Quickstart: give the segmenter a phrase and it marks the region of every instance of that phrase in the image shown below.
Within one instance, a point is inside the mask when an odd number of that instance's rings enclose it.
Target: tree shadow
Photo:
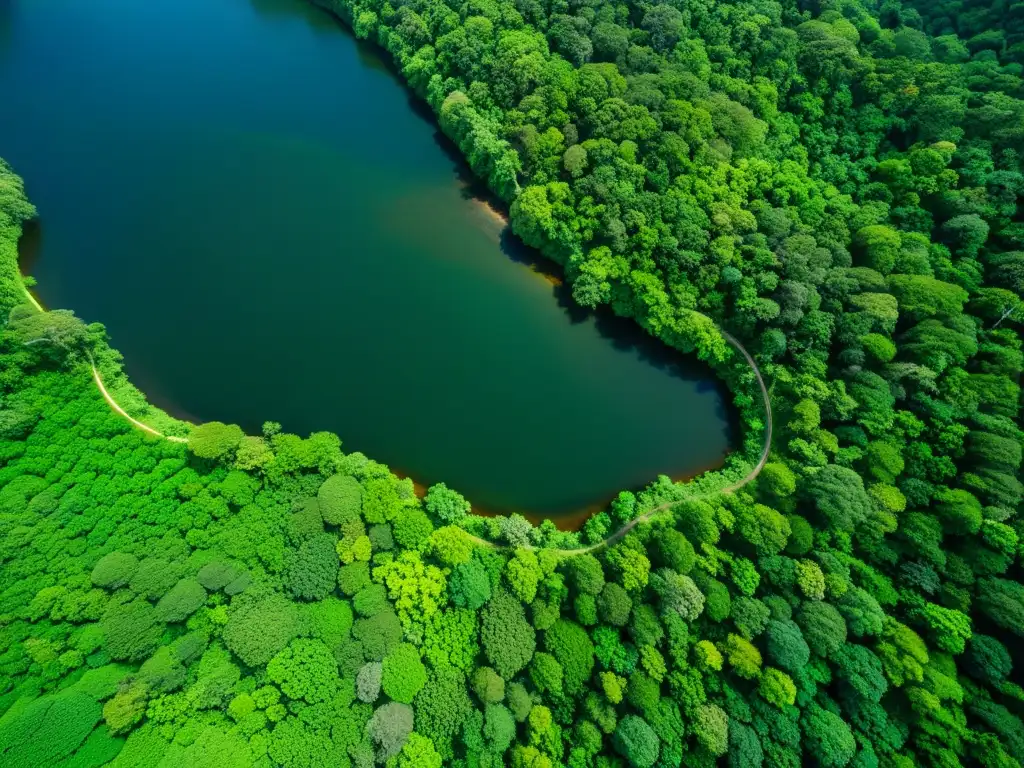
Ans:
[[[21,273],[25,275],[30,275],[39,261],[43,245],[43,229],[39,218],[35,218],[22,224],[22,233],[17,246],[18,262]]]
[[[251,7],[261,17],[269,19],[289,18],[301,18],[307,20],[316,30],[327,30],[337,26],[337,21],[329,11],[307,0],[249,0]]]

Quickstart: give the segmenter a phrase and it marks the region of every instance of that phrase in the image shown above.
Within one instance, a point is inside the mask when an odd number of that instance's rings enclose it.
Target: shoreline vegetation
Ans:
[[[187,443],[187,438],[175,435],[164,434],[153,427],[140,421],[129,414],[113,397],[104,383],[94,360],[90,357],[88,361],[94,381],[99,392],[110,408],[137,428],[153,436],[174,442]],[[22,286],[25,295],[31,305],[40,313],[47,312],[41,304],[31,292],[25,283],[19,269],[19,277],[22,281]],[[123,377],[122,390],[127,389],[130,393],[145,397],[127,381],[127,377]],[[170,417],[147,404],[145,411],[156,411],[170,419]],[[192,426],[179,420],[173,420],[179,424]]]
[[[743,356],[755,374],[766,415],[766,427],[763,446],[756,464],[742,478],[719,491],[713,490],[719,472],[727,467],[734,473],[743,468],[743,464],[724,456],[721,467],[696,473],[682,480],[671,480],[673,484],[684,487],[703,479],[696,487],[707,489],[690,498],[705,498],[716,493],[733,493],[755,479],[769,459],[772,429],[770,395],[754,360],[738,340],[721,330],[726,340]],[[188,444],[188,438],[182,434],[166,434],[130,415],[113,396],[106,385],[91,353],[82,364],[88,364],[96,388],[107,405],[134,427],[154,437],[184,444]],[[114,368],[119,393],[130,397],[138,412],[157,418],[177,431],[185,434],[196,426],[169,416],[146,402],[144,394],[134,387],[123,373],[123,369],[118,365]],[[648,522],[655,516],[669,509],[676,501],[662,504],[638,516],[596,544],[578,548],[556,550],[561,557],[589,553],[619,540],[637,525]],[[565,516],[572,522],[567,531],[578,531],[593,514],[598,513],[606,507],[606,502],[594,506],[583,513]],[[18,278],[25,296],[39,313],[47,312],[25,285],[19,270]],[[480,199],[479,203],[498,220],[507,223],[507,219],[487,201]],[[104,353],[96,352],[109,360],[120,360],[120,354],[103,344]],[[493,519],[505,517],[507,513],[482,513],[474,509],[471,513],[483,519]],[[429,489],[410,477],[417,496],[424,498]],[[472,539],[479,544],[493,547],[499,545],[470,533]],[[398,472],[400,478],[409,477]]]
[[[172,416],[148,402],[145,395],[133,385],[124,372],[121,354],[104,342],[88,360],[96,386],[104,400],[114,411],[138,428],[154,436],[186,444],[189,434],[195,425]],[[768,420],[752,423],[755,429],[766,423],[764,443],[758,450],[753,471],[742,474],[753,461],[742,454],[749,450],[750,440],[744,439],[741,451],[729,451],[715,467],[669,479],[672,484],[682,487],[697,483],[694,487],[700,489],[696,497],[703,498],[716,492],[708,489],[733,480],[722,493],[730,493],[755,479],[769,457],[771,437],[769,393],[753,358],[736,338],[720,329],[715,330],[743,357],[753,374],[761,396],[739,395],[736,402],[762,404]],[[492,199],[489,194],[473,194],[473,201],[487,217],[512,232],[510,214],[501,208],[505,201]],[[538,249],[539,262],[530,264],[530,269],[553,285],[560,286],[564,283],[563,265]],[[606,499],[576,513],[557,516],[559,523],[569,523],[560,529],[577,533],[593,515],[598,514],[614,499]],[[473,508],[472,514],[483,520],[501,519],[514,512],[493,512]],[[418,496],[425,496],[427,488],[411,476],[396,471],[397,477],[410,479]],[[542,523],[548,516],[523,510],[524,516],[536,525]],[[634,526],[624,525],[603,541],[614,541]],[[39,311],[45,311],[25,285],[24,293]],[[705,359],[718,374],[721,364]],[[736,385],[732,378],[723,380],[731,391]],[[492,545],[487,539],[471,534],[474,540]],[[664,511],[671,504],[662,504],[650,512]],[[593,546],[579,548],[580,552],[593,551]],[[712,319],[693,313],[712,324]],[[642,489],[627,489],[628,494]],[[479,177],[468,184],[480,183]],[[339,21],[348,21],[329,13]],[[677,348],[679,354],[689,354]]]
[[[403,69],[404,62],[388,41],[400,47],[398,38],[377,39],[374,35],[378,22],[375,12],[356,20],[352,10],[358,5],[350,0],[307,0],[346,26],[359,39],[374,42],[389,54],[389,60],[401,82],[410,89],[413,97],[429,106],[442,132],[453,143],[470,167],[474,182],[484,184],[494,199],[480,194],[480,206],[497,221],[505,222],[512,233],[527,247],[534,248],[546,259],[562,269],[562,280],[568,278],[565,252],[547,237],[529,236],[523,217],[517,220],[515,205],[520,201],[518,182],[508,180],[508,166],[498,171],[504,161],[516,165],[519,161],[512,159],[510,144],[494,140],[491,125],[485,126],[464,93],[457,91],[459,98],[453,101],[426,87],[422,81],[414,82]],[[714,320],[699,312],[683,313],[696,321],[681,323],[671,330],[660,321],[654,322],[637,314],[637,307],[625,302],[611,302],[615,315],[633,318],[650,335],[681,354],[695,354],[710,367],[733,395],[734,403],[740,413],[741,448],[726,455],[724,468],[716,471],[735,479],[734,462],[751,461],[761,456],[760,438],[765,429],[755,378],[746,363],[736,360],[747,353],[734,353],[734,345],[720,333]],[[582,306],[594,309],[596,304],[580,301],[580,296],[574,293],[575,300]],[[487,149],[477,148],[477,142],[486,142]],[[508,213],[495,202],[508,207]],[[536,270],[546,276],[546,271]]]

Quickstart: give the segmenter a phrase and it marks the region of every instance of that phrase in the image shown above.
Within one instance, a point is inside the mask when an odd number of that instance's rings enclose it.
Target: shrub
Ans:
[[[292,641],[288,646],[273,657],[267,665],[267,677],[279,686],[282,692],[290,698],[303,700],[309,703],[314,703],[329,700],[336,689],[339,681],[337,666],[333,655],[324,643],[318,640],[300,638]]]
[[[300,631],[299,607],[279,594],[273,594],[258,600],[243,600],[231,614],[222,634],[223,639],[228,648],[249,667],[260,667],[265,665],[293,639]]]
[[[403,703],[409,704],[425,683],[427,676],[426,670],[415,647],[407,643],[400,643],[383,659],[382,672],[382,686],[384,691],[390,698]]]
[[[362,489],[358,481],[353,476],[338,474],[329,478],[321,485],[317,495],[320,512],[324,521],[331,525],[340,526],[360,518],[362,503]]]
[[[188,437],[188,447],[198,457],[211,460],[226,460],[231,458],[245,436],[241,428],[236,425],[228,425],[216,421],[212,421],[193,427]]]
[[[535,630],[526,620],[522,604],[506,591],[499,589],[491,601],[482,611],[481,638],[486,656],[498,673],[505,679],[513,679],[529,662],[536,647]]]
[[[206,591],[199,582],[193,579],[182,579],[160,599],[156,606],[156,616],[159,621],[171,623],[182,622],[205,604],[207,597]]]
[[[109,589],[116,589],[129,583],[139,565],[139,561],[134,555],[118,552],[111,552],[97,562],[91,574],[91,582],[97,586]]]
[[[653,729],[641,718],[631,714],[622,718],[615,730],[613,738],[613,744],[617,752],[628,761],[630,765],[639,768],[651,768],[657,760],[659,755],[659,740]]]
[[[295,554],[292,561],[288,576],[289,588],[295,597],[307,600],[322,600],[334,589],[339,571],[339,562],[335,547],[336,540],[331,534],[321,533],[304,540]]]

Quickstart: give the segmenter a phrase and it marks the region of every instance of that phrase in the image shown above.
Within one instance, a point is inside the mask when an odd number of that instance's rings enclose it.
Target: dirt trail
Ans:
[[[724,488],[690,497],[693,500],[732,493],[744,487],[757,477],[767,462],[771,448],[773,422],[769,392],[762,375],[752,356],[738,340],[726,331],[719,329],[723,337],[743,356],[755,375],[764,402],[766,421],[765,435],[760,458],[753,468],[740,480]],[[595,552],[620,540],[641,523],[646,523],[681,502],[671,501],[657,506],[630,521],[601,541],[589,546],[571,549],[557,549],[551,550],[561,557],[570,557]],[[490,548],[507,549],[508,545],[499,545],[471,534],[467,534],[474,543]],[[538,550],[532,545],[527,545],[528,550]]]

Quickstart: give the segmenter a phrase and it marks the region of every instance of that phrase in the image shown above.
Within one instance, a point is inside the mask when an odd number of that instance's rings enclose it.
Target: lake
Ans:
[[[269,419],[296,433],[336,431],[347,451],[359,450],[426,485],[444,480],[483,510],[566,515],[667,474],[681,478],[720,463],[734,435],[727,395],[706,366],[674,354],[624,320],[574,310],[566,292],[530,265],[535,256],[512,240],[500,219],[475,197],[464,167],[432,121],[385,65],[382,52],[356,41],[338,21],[300,0],[0,0],[0,153],[22,175],[40,216],[26,269],[39,280],[38,295],[47,306],[73,309],[84,320],[104,322],[133,382],[157,405],[184,419],[235,422],[253,434]]]

